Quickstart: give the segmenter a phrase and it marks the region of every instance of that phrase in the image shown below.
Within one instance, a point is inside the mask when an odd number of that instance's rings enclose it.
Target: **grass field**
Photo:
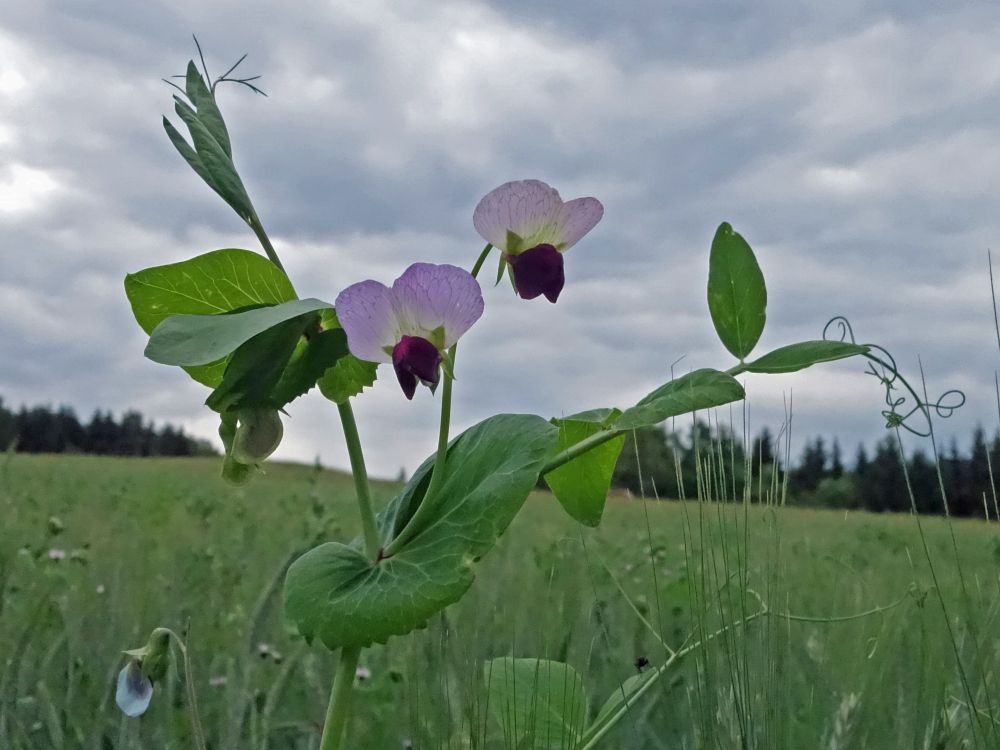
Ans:
[[[632,674],[639,656],[660,665],[672,649],[729,627],[677,663],[600,746],[610,748],[1000,748],[995,717],[1000,716],[1000,537],[994,524],[923,520],[932,572],[914,518],[710,503],[648,502],[612,498],[599,530],[580,529],[544,492],[533,495],[497,549],[483,561],[470,594],[418,633],[363,652],[361,661],[371,674],[360,686],[348,748],[497,748],[506,746],[485,703],[481,663],[494,655],[539,656],[567,661],[584,676],[593,711]],[[282,618],[280,592],[284,565],[319,538],[349,538],[357,531],[350,478],[302,466],[271,465],[266,476],[239,491],[222,484],[216,459],[119,460],[89,456],[0,456],[0,749],[190,748],[182,678],[175,672],[159,685],[149,712],[139,720],[123,720],[113,702],[113,681],[123,663],[120,650],[140,646],[156,625],[189,630],[193,669],[209,745],[216,750],[316,748],[336,657],[297,638]],[[393,484],[375,484],[380,503],[392,495]],[[738,621],[759,611],[765,601],[770,613],[740,625]]]

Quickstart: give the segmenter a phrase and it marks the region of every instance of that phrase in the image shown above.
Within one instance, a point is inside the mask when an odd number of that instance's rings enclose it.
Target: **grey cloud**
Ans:
[[[637,398],[664,379],[671,362],[684,355],[680,368],[728,364],[707,317],[704,288],[709,243],[718,221],[729,220],[755,245],[768,279],[772,306],[762,349],[818,335],[828,316],[847,312],[862,338],[887,343],[910,368],[921,354],[932,387],[967,386],[971,404],[949,426],[964,431],[978,420],[993,425],[992,376],[996,361],[984,255],[998,229],[992,194],[1000,153],[992,134],[1000,102],[1000,59],[994,47],[1000,12],[986,4],[955,9],[935,3],[842,3],[819,7],[790,2],[642,2],[619,8],[605,3],[480,3],[197,3],[22,3],[4,11],[0,24],[0,53],[28,87],[0,95],[0,185],[14,164],[41,170],[60,186],[31,211],[0,213],[0,394],[13,401],[70,401],[85,412],[97,406],[137,407],[212,437],[214,429],[200,386],[141,358],[142,340],[119,287],[124,273],[224,246],[255,246],[237,217],[191,174],[163,136],[158,117],[171,113],[170,91],[158,78],[182,70],[198,31],[214,72],[248,51],[247,72],[263,73],[267,99],[230,87],[220,94],[243,175],[301,293],[332,299],[340,287],[360,278],[393,279],[411,259],[469,264],[482,244],[470,225],[477,197],[506,179],[540,176],[567,196],[597,195],[608,209],[603,223],[566,257],[569,283],[559,306],[516,300],[506,285],[487,291],[488,313],[463,346],[455,414],[465,426],[500,409],[556,414]],[[794,391],[796,434],[839,433],[845,445],[878,436],[881,396],[854,362],[787,377],[750,379],[751,417],[759,424],[781,420],[785,395]],[[428,395],[408,405],[387,373],[357,407],[377,473],[412,467],[434,447],[435,402]],[[283,456],[346,463],[333,421],[313,395],[294,405]]]

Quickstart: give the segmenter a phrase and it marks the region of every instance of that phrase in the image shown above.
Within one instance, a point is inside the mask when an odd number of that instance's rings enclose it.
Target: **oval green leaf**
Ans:
[[[848,342],[821,340],[815,340],[793,344],[774,350],[747,364],[746,371],[757,373],[788,373],[800,370],[816,364],[838,360],[869,353],[869,347]]]
[[[150,268],[125,276],[125,290],[137,322],[149,334],[168,317],[185,314],[215,315],[249,307],[280,304],[296,298],[295,290],[284,272],[265,257],[245,249],[223,249],[210,252],[185,261]],[[225,367],[224,360],[210,365],[186,368],[191,377],[213,389],[221,382]]]
[[[393,556],[374,563],[363,554],[360,539],[349,545],[331,542],[315,548],[296,560],[288,571],[284,592],[286,613],[306,639],[318,638],[331,649],[369,645],[423,626],[428,618],[459,599],[473,582],[475,563],[494,546],[536,484],[541,467],[554,452],[558,429],[545,420],[533,415],[497,415],[471,428],[450,443],[445,477],[435,501],[440,504],[433,518]],[[434,459],[428,459],[377,520],[385,543],[406,524],[425,493]]]
[[[177,315],[164,319],[153,331],[144,353],[146,357],[161,364],[187,366],[208,364],[226,356],[257,335],[288,320],[319,310],[333,308],[331,304],[312,298],[301,300],[293,300],[276,305],[256,308],[244,311],[218,315]]]
[[[712,320],[721,341],[732,354],[742,361],[753,349],[759,339],[765,324],[767,295],[763,276],[751,247],[729,224],[724,222],[719,227],[712,242],[709,265],[708,292],[708,304]]]
[[[736,379],[726,373],[708,368],[697,370],[667,383],[649,394],[628,410],[613,424],[616,429],[632,429],[657,424],[669,418],[696,411],[720,406],[744,398],[745,394],[743,387]]]

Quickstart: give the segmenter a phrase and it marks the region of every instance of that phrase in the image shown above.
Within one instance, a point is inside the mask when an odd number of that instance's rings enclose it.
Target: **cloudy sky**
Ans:
[[[719,221],[729,220],[753,244],[769,285],[769,318],[759,351],[818,335],[828,317],[849,314],[859,339],[886,345],[909,372],[922,359],[931,391],[964,388],[970,403],[942,431],[997,425],[992,380],[997,356],[986,263],[1000,226],[996,186],[1000,169],[1000,6],[992,2],[801,3],[790,0],[635,2],[342,2],[19,0],[0,6],[0,394],[7,403],[69,403],[85,417],[96,407],[133,408],[214,438],[216,422],[202,402],[208,393],[179,372],[142,359],[144,336],[133,321],[120,283],[126,273],[224,247],[258,248],[246,227],[185,165],[162,133],[160,116],[171,112],[171,92],[159,78],[183,71],[198,33],[214,74],[248,51],[244,71],[262,74],[267,99],[234,87],[219,89],[239,169],[301,295],[333,299],[342,287],[367,277],[389,282],[414,259],[470,266],[482,245],[470,222],[477,199],[504,180],[535,177],[556,186],[566,198],[596,195],[607,207],[602,223],[567,255],[567,286],[558,305],[516,299],[507,285],[486,290],[487,314],[466,338],[460,358],[455,411],[460,428],[500,410],[557,415],[597,406],[627,406],[668,378],[671,363],[684,356],[680,368],[732,365],[712,330],[704,295],[710,239]],[[748,378],[752,424],[777,426],[792,393],[795,435],[836,435],[848,446],[880,436],[882,393],[854,361],[785,376]],[[409,404],[387,370],[355,406],[374,473],[388,475],[415,465],[435,444],[436,400],[424,390]],[[347,464],[334,408],[313,394],[291,405],[282,457]]]

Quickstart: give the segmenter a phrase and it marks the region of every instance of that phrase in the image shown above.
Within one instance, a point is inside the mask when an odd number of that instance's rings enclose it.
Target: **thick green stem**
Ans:
[[[394,554],[421,529],[426,520],[432,513],[435,505],[435,497],[444,479],[450,424],[453,377],[445,373],[443,378],[441,412],[437,453],[430,481],[427,489],[416,511],[402,530],[384,549],[383,556],[388,557]],[[456,348],[452,346],[451,357],[453,362]]]
[[[320,750],[340,750],[343,740],[351,703],[352,691],[361,649],[357,648],[343,648],[340,657],[334,680],[320,744]]]
[[[349,455],[361,519],[367,555],[373,560],[378,558],[381,546],[378,534],[367,472],[360,439],[355,418],[349,400],[337,405],[338,407]]]

